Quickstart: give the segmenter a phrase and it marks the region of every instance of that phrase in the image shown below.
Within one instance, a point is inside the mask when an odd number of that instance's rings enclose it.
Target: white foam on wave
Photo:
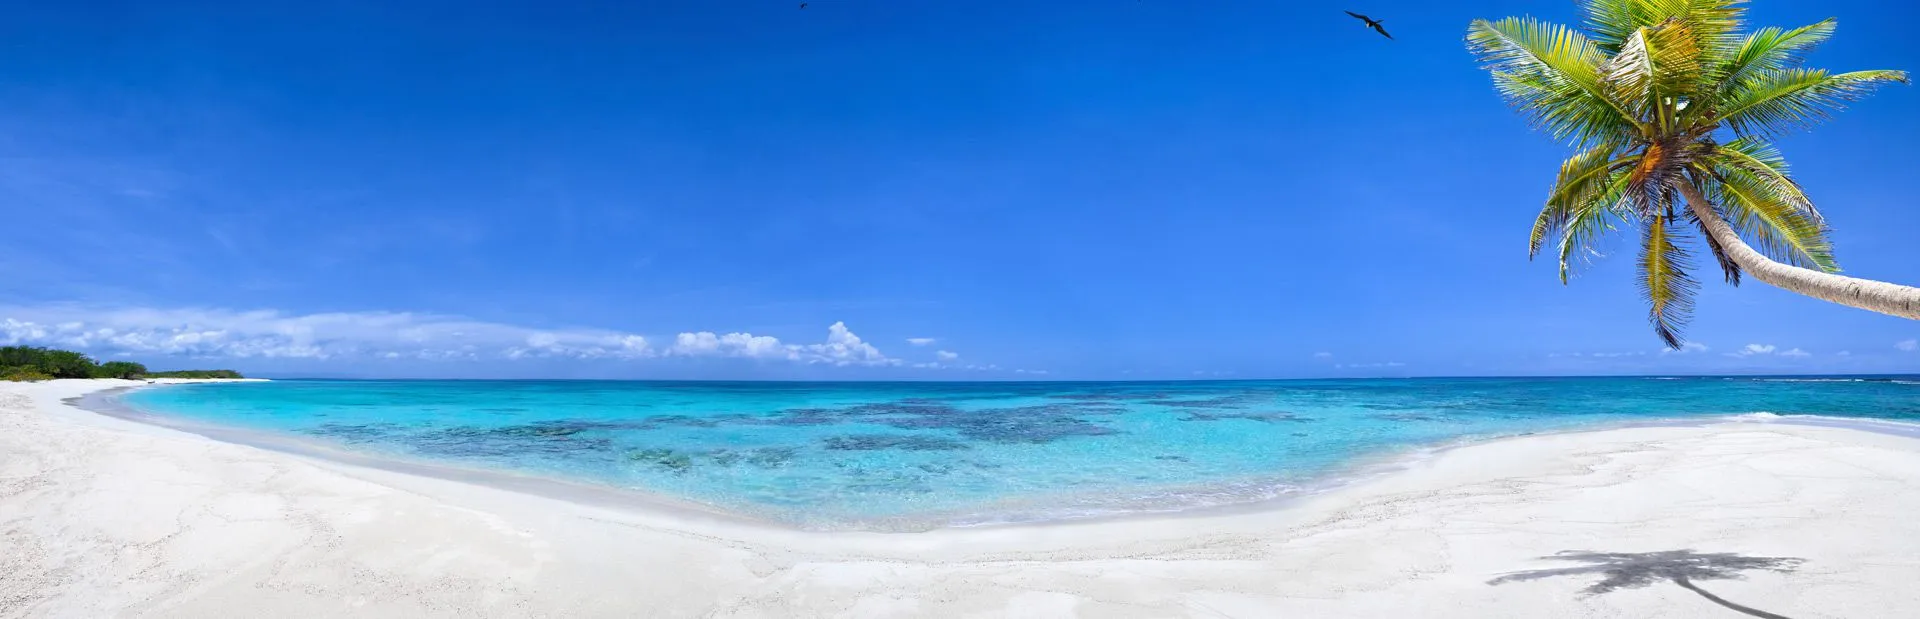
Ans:
[[[1783,419],[1785,416],[1770,412],[1762,411],[1733,415],[1729,419],[1737,421],[1764,422],[1769,422]]]

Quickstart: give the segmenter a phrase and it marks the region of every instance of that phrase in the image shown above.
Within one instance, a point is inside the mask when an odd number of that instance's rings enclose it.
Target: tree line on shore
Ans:
[[[31,381],[70,378],[103,379],[107,378],[130,379],[169,378],[219,378],[234,379],[244,377],[234,370],[204,370],[150,371],[143,364],[127,361],[98,362],[86,354],[72,351],[26,346],[0,347],[0,381]]]

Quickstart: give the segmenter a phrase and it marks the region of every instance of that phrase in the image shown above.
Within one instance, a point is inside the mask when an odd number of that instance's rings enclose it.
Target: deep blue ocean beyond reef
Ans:
[[[206,423],[294,435],[376,454],[512,471],[657,493],[810,528],[906,528],[1065,518],[1248,503],[1324,483],[1364,459],[1462,440],[1623,423],[1758,413],[1920,420],[1920,377],[1818,378],[1689,378],[1451,379],[1121,383],[782,383],[558,381],[296,381],[178,386],[134,391],[122,400],[142,412]]]

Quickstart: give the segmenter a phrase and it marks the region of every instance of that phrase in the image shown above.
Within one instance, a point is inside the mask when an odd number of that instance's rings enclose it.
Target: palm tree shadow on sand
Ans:
[[[1719,597],[1695,585],[1694,581],[1744,579],[1743,572],[1752,571],[1790,572],[1803,563],[1804,559],[1780,557],[1751,557],[1730,553],[1697,553],[1689,549],[1640,553],[1605,553],[1582,551],[1563,551],[1541,559],[1586,563],[1582,566],[1525,571],[1506,574],[1489,581],[1489,585],[1565,576],[1599,575],[1605,578],[1583,590],[1582,595],[1599,595],[1622,589],[1645,587],[1668,580],[1728,609],[1764,619],[1790,619],[1784,616],[1740,605]]]

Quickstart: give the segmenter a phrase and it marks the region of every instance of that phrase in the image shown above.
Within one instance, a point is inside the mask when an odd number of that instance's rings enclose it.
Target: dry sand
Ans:
[[[1277,509],[1249,513],[899,534],[805,533],[668,512],[605,507],[263,450],[81,411],[61,400],[129,381],[57,381],[35,384],[0,383],[0,617],[178,616],[183,617],[853,616],[1104,617],[1920,617],[1920,447],[1920,439],[1839,428],[1745,422],[1532,436],[1457,448],[1396,473]]]

